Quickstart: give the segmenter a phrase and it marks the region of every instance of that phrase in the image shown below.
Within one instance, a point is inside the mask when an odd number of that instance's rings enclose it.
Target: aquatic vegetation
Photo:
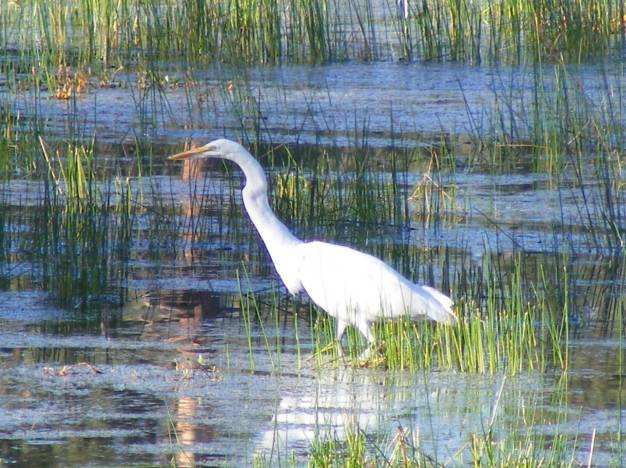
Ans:
[[[307,454],[291,454],[283,456],[275,453],[260,452],[256,454],[255,466],[270,466],[274,461],[291,467],[306,460],[310,466],[363,466],[376,465],[413,467],[461,464],[476,466],[578,466],[582,457],[577,457],[577,450],[584,444],[590,443],[584,462],[594,461],[594,431],[590,441],[583,441],[580,433],[556,432],[547,438],[536,431],[546,424],[558,424],[566,421],[571,410],[564,396],[567,385],[567,379],[564,374],[555,378],[556,389],[550,403],[552,410],[548,411],[542,408],[540,396],[524,397],[519,401],[520,394],[515,393],[507,395],[513,399],[507,401],[503,391],[506,383],[506,378],[501,378],[490,407],[475,430],[471,430],[463,440],[452,442],[455,447],[450,447],[441,454],[433,453],[433,447],[429,440],[428,428],[413,421],[406,421],[406,426],[399,421],[395,423],[395,429],[383,435],[368,433],[367,428],[359,426],[359,420],[355,418],[339,435],[321,421]]]
[[[363,343],[354,335],[349,336],[350,357],[347,362],[355,365],[382,366],[392,369],[444,369],[465,372],[490,373],[506,372],[513,374],[534,370],[541,371],[554,367],[564,369],[568,366],[567,350],[568,336],[568,291],[564,290],[565,305],[554,304],[547,296],[547,285],[532,283],[528,286],[522,274],[524,266],[518,256],[511,266],[512,271],[503,271],[487,263],[478,271],[466,270],[460,265],[455,266],[458,275],[465,278],[464,283],[467,287],[456,294],[461,298],[455,309],[459,319],[457,324],[450,326],[442,326],[430,323],[405,320],[381,322],[374,331],[380,345],[379,354],[364,362],[357,358]],[[323,365],[325,352],[335,353],[333,327],[324,317],[317,317],[312,330],[318,362]],[[533,291],[534,298],[527,297],[528,290]],[[341,358],[335,354],[335,363],[341,363]]]
[[[607,54],[612,47],[621,44],[623,7],[619,1],[598,1],[560,0],[555,2],[539,1],[528,2],[515,0],[482,2],[469,0],[458,1],[430,0],[416,3],[406,2],[407,8],[405,13],[399,20],[402,27],[399,32],[405,56],[410,59],[469,61],[477,63],[484,61],[504,61],[521,62],[528,58],[539,61],[562,57],[576,62],[600,54]]]
[[[173,60],[186,64],[214,62],[245,63],[324,62],[349,59],[374,60],[393,57],[405,60],[491,62],[549,61],[563,58],[570,62],[579,62],[591,57],[610,55],[624,45],[623,19],[624,13],[620,0],[560,0],[556,2],[511,0],[482,2],[477,0],[434,0],[401,3],[401,9],[393,2],[337,2],[326,0],[231,0],[184,2],[169,0],[148,6],[136,0],[97,0],[74,2],[28,0],[17,2],[3,2],[1,13],[0,46],[11,53],[11,66],[4,68],[18,74],[31,71],[64,99],[73,92],[55,75],[57,70],[69,66],[105,77],[112,69]]]
[[[24,208],[19,200],[6,199],[5,219],[7,223],[29,224],[29,236],[15,236],[8,224],[3,231],[5,257],[8,262],[22,262],[28,259],[39,273],[36,282],[45,290],[49,290],[60,304],[84,311],[96,305],[111,302],[119,304],[124,302],[125,291],[121,287],[126,274],[125,264],[132,239],[133,221],[135,214],[129,188],[118,184],[119,193],[113,199],[110,190],[96,177],[94,147],[71,144],[58,146],[53,149],[40,137],[38,146],[30,145],[30,153],[20,151],[26,147],[25,142],[17,141],[23,165],[35,174],[40,173],[43,177],[42,183],[32,184],[38,194]],[[14,173],[22,168],[11,165],[5,166],[5,189],[10,189]],[[15,148],[7,148],[4,155],[8,160]]]
[[[4,303],[0,309],[0,391],[6,409],[1,425],[16,439],[4,439],[0,458],[16,464],[46,464],[55,456],[75,464],[89,463],[94,452],[114,463],[246,464],[269,466],[274,464],[432,466],[438,464],[561,466],[622,461],[623,329],[626,292],[623,69],[609,58],[623,53],[622,1],[447,1],[397,2],[269,0],[177,1],[93,0],[76,2],[0,1],[0,284]],[[402,320],[374,325],[381,346],[369,361],[358,360],[365,341],[351,328],[344,340],[347,356],[339,357],[333,320],[306,301],[288,299],[257,236],[241,209],[239,175],[226,165],[186,166],[182,177],[163,161],[189,135],[238,137],[255,151],[268,173],[271,207],[299,237],[343,243],[380,257],[412,280],[440,289],[455,298],[458,323],[452,327]],[[423,100],[409,98],[422,72],[452,81],[477,65],[490,63],[471,81],[458,80],[458,92],[437,88]],[[442,119],[458,118],[468,125],[421,128],[421,105],[442,107]],[[371,85],[393,88],[387,110],[362,106]],[[64,376],[46,371],[83,362],[103,372],[55,383]],[[221,373],[188,371],[186,363],[215,362]],[[461,65],[399,65],[397,61],[455,62]],[[352,80],[351,74],[373,72],[375,80]],[[131,455],[117,449],[135,441]],[[382,66],[352,62],[390,60]],[[315,64],[352,61],[322,69]],[[73,411],[85,411],[84,418],[67,418]]]
[[[151,61],[157,58],[167,60],[177,57],[189,62],[226,61],[240,61],[263,63],[276,63],[284,59],[299,61],[319,61],[331,58],[333,36],[329,30],[338,28],[338,19],[330,14],[331,3],[326,0],[317,0],[313,2],[265,0],[259,1],[178,2],[168,1],[149,6],[133,0],[118,1],[98,0],[87,2],[48,2],[28,1],[3,5],[2,46],[16,52],[17,63],[36,63],[45,75],[50,75],[56,67],[69,65],[87,68],[104,73],[111,67]]]
[[[426,467],[436,465],[437,461],[416,445],[404,428],[399,427],[396,436],[387,444],[379,446],[374,442],[369,441],[365,433],[350,434],[344,441],[331,438],[313,440],[308,462],[310,467],[345,466],[355,467],[384,464],[388,466],[417,467]],[[503,440],[493,440],[493,434],[473,434],[468,443],[469,455],[460,452],[450,461],[467,463],[473,466],[537,466],[558,466],[563,467],[576,466],[575,458],[572,450],[567,447],[565,437],[556,436],[551,444],[544,442],[537,443],[531,436],[517,440],[513,437],[508,437]],[[287,466],[296,466],[295,461],[293,465],[288,460],[284,462]],[[270,466],[261,462],[256,466]]]

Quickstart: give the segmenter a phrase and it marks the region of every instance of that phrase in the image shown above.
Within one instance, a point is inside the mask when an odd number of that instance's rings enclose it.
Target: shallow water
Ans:
[[[567,265],[572,296],[568,373],[530,371],[514,377],[439,371],[399,372],[338,366],[311,358],[313,343],[307,299],[289,304],[256,233],[242,212],[239,175],[216,164],[198,173],[186,167],[182,181],[177,166],[165,164],[163,156],[179,149],[186,138],[201,142],[220,136],[292,145],[295,160],[309,158],[305,144],[324,145],[331,158],[346,157],[337,146],[358,147],[379,164],[366,188],[390,186],[393,177],[385,164],[388,146],[431,148],[450,136],[463,142],[503,124],[493,119],[496,102],[510,111],[504,126],[523,121],[532,83],[528,69],[383,63],[198,71],[194,83],[183,81],[176,68],[164,66],[167,84],[141,89],[132,74],[120,76],[117,88],[91,87],[87,93],[67,102],[26,93],[12,100],[9,107],[44,125],[46,142],[97,135],[98,168],[97,192],[106,200],[107,228],[90,235],[91,218],[77,222],[49,192],[63,199],[64,185],[52,190],[42,181],[19,176],[0,184],[3,231],[0,254],[0,464],[119,464],[240,465],[261,457],[273,464],[292,455],[304,463],[316,438],[339,438],[362,429],[371,445],[389,455],[400,426],[415,445],[438,463],[467,464],[470,434],[482,434],[493,417],[496,438],[524,438],[527,431],[538,444],[564,434],[577,463],[586,463],[594,433],[594,464],[618,464],[623,456],[623,348],[613,324],[626,284],[625,258],[604,240],[612,235],[602,218],[604,185],[598,180],[586,180],[582,189],[571,174],[554,177],[535,171],[523,161],[510,167],[470,171],[472,154],[458,154],[458,171],[435,174],[419,154],[396,175],[399,198],[406,199],[431,173],[448,203],[441,211],[428,212],[423,197],[409,201],[407,219],[362,219],[357,210],[348,209],[304,222],[286,208],[280,213],[301,237],[338,241],[380,255],[416,280],[445,285],[443,259],[452,266],[452,292],[461,266],[479,267],[489,260],[510,267],[519,257],[530,272]],[[610,86],[624,86],[620,65],[588,65],[572,71],[592,102],[601,101],[604,88],[602,71],[608,70]],[[101,258],[105,276],[84,287],[63,260],[82,261],[85,256]],[[355,161],[349,160],[328,174],[345,178],[345,196],[355,191]],[[123,197],[119,188],[127,183],[133,200],[128,230],[122,225]],[[246,315],[244,292],[259,297],[262,320]],[[153,146],[138,175],[134,144],[147,142]],[[276,194],[278,176],[286,172],[284,159],[266,164]],[[299,175],[310,184],[318,176],[306,160]],[[289,308],[276,317],[265,316],[276,301]],[[60,288],[70,291],[60,301]],[[626,212],[621,198],[616,209]]]
[[[316,435],[327,433],[340,438],[359,427],[385,448],[399,426],[411,432],[425,452],[440,461],[451,460],[473,432],[478,433],[491,416],[492,406],[502,385],[501,407],[496,416],[503,427],[518,425],[517,405],[541,408],[543,417],[537,424],[526,428],[535,434],[550,433],[557,425],[561,433],[578,435],[581,460],[595,428],[597,437],[594,459],[598,464],[617,461],[612,435],[624,413],[618,406],[619,382],[607,377],[619,371],[611,359],[620,347],[617,341],[577,340],[572,345],[573,358],[565,399],[571,403],[566,411],[555,398],[558,375],[525,374],[517,377],[481,376],[445,372],[399,373],[356,368],[318,368],[308,361],[311,349],[305,338],[309,333],[304,322],[299,323],[302,343],[299,356],[294,350],[293,319],[285,315],[280,325],[281,355],[266,352],[263,333],[256,324],[253,329],[251,349],[239,314],[219,307],[223,294],[184,292],[184,299],[154,306],[133,302],[89,330],[72,330],[82,318],[52,308],[43,293],[2,293],[0,390],[2,451],[4,463],[165,463],[172,459],[180,465],[249,462],[259,453],[275,458],[294,452],[304,457]],[[197,365],[197,356],[202,355],[206,366]],[[63,365],[72,366],[59,376]],[[13,312],[18,306],[24,313]],[[250,349],[255,363],[251,366]]]
[[[92,311],[53,306],[52,296],[33,287],[44,282],[44,268],[29,254],[28,241],[37,231],[32,217],[23,217],[20,227],[13,225],[13,235],[22,241],[13,251],[9,286],[0,296],[0,437],[5,464],[63,463],[115,463],[242,464],[261,457],[274,463],[294,453],[298,460],[305,460],[316,437],[344,437],[357,430],[365,431],[369,440],[383,451],[392,451],[392,440],[400,427],[422,451],[440,462],[458,464],[471,433],[483,433],[502,384],[496,430],[502,437],[509,431],[530,431],[534,439],[557,432],[571,437],[575,459],[584,462],[595,429],[594,462],[615,463],[621,456],[616,431],[626,416],[620,403],[623,387],[617,355],[623,349],[619,340],[604,338],[602,323],[612,294],[624,289],[623,261],[611,262],[595,254],[573,256],[570,268],[579,289],[574,316],[587,323],[570,343],[571,361],[566,380],[557,373],[530,372],[514,377],[435,371],[413,373],[346,367],[315,361],[306,305],[298,306],[303,313],[247,321],[239,291],[253,291],[269,305],[281,287],[242,211],[239,199],[235,199],[235,221],[213,233],[215,224],[207,223],[207,236],[198,234],[171,240],[176,249],[155,256],[149,234],[151,220],[137,216],[126,280],[118,285],[129,293],[123,307],[104,305]],[[575,209],[566,196],[551,210],[548,200],[559,198],[558,188],[550,187],[542,175],[460,175],[454,179],[459,205],[450,220],[430,225],[415,217],[408,230],[391,229],[386,235],[374,227],[364,247],[370,249],[391,244],[436,248],[437,244],[468,253],[475,263],[492,248],[505,260],[524,250],[526,261],[547,264],[560,238],[552,236],[554,219]],[[176,177],[141,178],[141,183],[183,200],[195,193],[194,202],[214,206],[197,214],[199,219],[210,220],[229,208],[230,185],[224,172],[212,169],[198,179],[183,183]],[[13,200],[13,208],[42,212],[38,185],[18,180],[5,186],[5,200]],[[358,242],[361,226],[347,224],[340,242]],[[419,172],[404,176],[407,192],[419,179]],[[486,210],[497,222],[497,226],[476,211]],[[536,417],[522,416],[519,408],[528,408]],[[522,207],[514,217],[505,207]],[[584,245],[572,235],[567,240],[574,245]]]
[[[48,93],[23,95],[18,100],[7,96],[15,110],[26,116],[36,114],[53,134],[62,134],[73,128],[86,136],[97,135],[99,142],[133,141],[143,139],[170,144],[190,137],[202,143],[225,134],[252,141],[261,138],[267,142],[377,147],[389,145],[415,147],[426,147],[440,143],[442,134],[452,135],[462,140],[496,133],[510,133],[515,139],[527,137],[527,127],[532,120],[534,82],[535,70],[516,67],[478,67],[450,64],[405,64],[394,62],[379,62],[364,64],[351,62],[314,67],[292,66],[247,69],[214,68],[195,72],[192,79],[174,68],[161,70],[161,80],[143,87],[138,87],[136,74],[119,75],[116,87],[101,88],[94,82],[87,92],[67,101],[52,98]],[[584,90],[585,104],[591,108],[605,106],[607,91],[616,100],[611,105],[619,107],[619,96],[626,83],[621,64],[580,65],[568,71],[569,87]],[[556,68],[546,64],[541,74],[547,98],[558,86]],[[624,118],[624,114],[616,113],[615,118]]]

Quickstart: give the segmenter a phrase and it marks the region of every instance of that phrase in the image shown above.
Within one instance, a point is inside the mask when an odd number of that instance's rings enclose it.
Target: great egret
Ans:
[[[240,167],[247,179],[242,191],[244,206],[263,240],[278,273],[289,292],[294,295],[304,291],[320,307],[337,321],[336,338],[340,342],[347,325],[353,325],[362,333],[371,346],[375,341],[371,329],[371,323],[378,320],[408,316],[414,318],[425,316],[442,323],[453,323],[455,319],[450,298],[433,288],[412,283],[378,258],[347,247],[319,241],[305,242],[295,237],[271,210],[268,200],[266,175],[262,167],[250,153],[238,143],[225,139],[218,139],[200,147],[171,156],[169,160],[220,158],[232,161]]]

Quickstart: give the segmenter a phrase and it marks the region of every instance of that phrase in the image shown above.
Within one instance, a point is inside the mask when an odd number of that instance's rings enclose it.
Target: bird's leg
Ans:
[[[367,340],[370,346],[374,344],[375,342],[375,338],[371,330],[369,323],[365,321],[360,321],[357,323],[357,327],[361,332]]]
[[[368,346],[359,356],[359,360],[364,361],[369,359],[373,350],[375,342],[375,337],[371,331],[369,323],[365,321],[360,321],[356,324],[357,327],[368,341]]]
[[[342,337],[344,333],[347,326],[347,324],[344,320],[337,319],[337,323],[336,338],[338,346],[338,350],[339,356],[343,358],[344,354],[341,341],[342,341]]]

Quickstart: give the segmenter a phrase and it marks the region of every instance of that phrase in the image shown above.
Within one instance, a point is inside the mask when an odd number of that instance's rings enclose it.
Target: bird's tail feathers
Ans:
[[[438,322],[451,324],[456,322],[456,316],[452,309],[454,303],[450,298],[434,288],[427,286],[419,286],[425,294],[422,295],[428,296],[426,314],[430,318]]]
[[[454,303],[450,298],[439,291],[438,290],[428,286],[422,286],[423,290],[424,289],[444,307],[448,309],[451,309]]]

